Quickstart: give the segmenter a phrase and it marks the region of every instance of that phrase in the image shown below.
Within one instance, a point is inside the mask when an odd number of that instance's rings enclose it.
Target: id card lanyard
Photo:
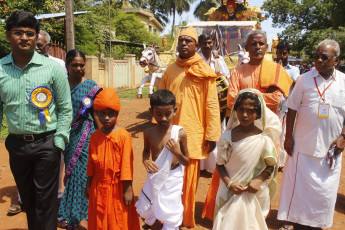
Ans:
[[[334,78],[330,84],[326,87],[322,93],[322,95],[317,84],[316,77],[314,77],[314,82],[319,94],[321,99],[324,102],[319,103],[318,112],[318,118],[324,119],[328,119],[329,115],[330,104],[326,103],[325,99],[323,97],[326,91],[332,84],[335,80],[336,76],[336,71],[334,71]]]

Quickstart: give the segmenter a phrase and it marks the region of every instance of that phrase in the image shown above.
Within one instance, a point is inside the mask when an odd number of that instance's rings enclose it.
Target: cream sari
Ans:
[[[219,142],[219,147],[217,159],[217,164],[225,166],[227,173],[231,180],[241,183],[246,186],[249,182],[263,171],[268,166],[275,166],[275,171],[271,178],[263,182],[259,191],[255,193],[244,192],[239,195],[235,195],[230,192],[222,180],[220,182],[216,199],[214,224],[212,229],[225,229],[229,230],[234,229],[261,229],[268,229],[264,219],[268,214],[271,200],[275,194],[277,186],[275,179],[277,168],[277,154],[274,143],[279,138],[281,131],[281,126],[278,116],[267,108],[260,92],[254,89],[245,89],[240,91],[237,96],[245,92],[250,92],[255,93],[259,97],[261,104],[261,117],[255,121],[255,125],[263,131],[262,133],[248,137],[236,142],[232,142],[231,137],[231,130],[240,124],[233,109],[227,126],[227,130],[223,133]]]

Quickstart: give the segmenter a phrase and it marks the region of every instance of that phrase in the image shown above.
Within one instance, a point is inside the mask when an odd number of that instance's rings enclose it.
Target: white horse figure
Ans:
[[[249,62],[250,60],[249,54],[250,53],[246,52],[245,48],[241,48],[243,47],[239,44],[238,45],[238,50],[239,50],[238,54],[239,62],[238,60],[238,65],[244,64]]]
[[[150,82],[149,91],[149,97],[152,95],[154,86],[158,87],[161,79],[162,75],[166,68],[160,66],[158,56],[155,50],[155,44],[153,44],[152,47],[146,47],[144,44],[144,50],[141,57],[138,63],[142,66],[140,67],[144,67],[148,66],[148,75],[143,78],[140,86],[138,90],[138,93],[137,98],[142,98],[142,94],[143,86],[144,88],[146,82]]]

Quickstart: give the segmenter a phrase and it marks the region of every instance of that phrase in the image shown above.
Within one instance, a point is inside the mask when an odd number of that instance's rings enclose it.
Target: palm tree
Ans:
[[[157,20],[164,26],[165,26],[168,21],[167,11],[164,8],[164,0],[143,0],[147,2],[144,6],[142,6],[143,9],[147,9],[151,11],[154,15]]]
[[[219,3],[218,2],[217,0],[202,0],[197,6],[194,12],[194,16],[201,20],[202,21],[206,21],[208,18],[209,17],[204,14],[207,13],[209,9],[213,7],[217,7]]]
[[[175,24],[175,20],[176,12],[180,15],[184,12],[186,12],[190,10],[190,3],[193,3],[194,0],[164,0],[164,4],[163,5],[165,10],[171,15],[171,14],[173,15],[172,32],[173,34],[173,29]]]

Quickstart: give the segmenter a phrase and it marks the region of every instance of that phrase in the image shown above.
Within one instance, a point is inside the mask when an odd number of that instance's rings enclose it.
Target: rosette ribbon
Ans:
[[[46,120],[51,123],[51,118],[49,113],[48,108],[51,104],[54,98],[54,96],[52,90],[47,87],[43,86],[39,86],[35,88],[34,88],[30,94],[30,102],[34,107],[39,109],[40,111],[40,121],[41,125],[46,123]]]
[[[93,99],[91,97],[87,96],[85,96],[84,98],[83,96],[82,103],[83,107],[81,113],[82,116],[86,117],[87,115],[87,110],[92,107],[93,103]]]

